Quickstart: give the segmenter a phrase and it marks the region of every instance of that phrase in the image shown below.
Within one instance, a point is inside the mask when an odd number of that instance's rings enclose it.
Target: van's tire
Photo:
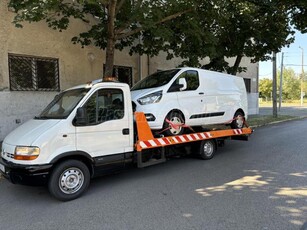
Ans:
[[[216,151],[216,144],[214,140],[205,140],[201,142],[199,151],[199,155],[203,160],[207,160],[212,159]]]
[[[50,194],[59,200],[63,201],[67,201],[75,199],[82,195],[88,187],[90,182],[90,173],[88,168],[83,162],[76,160],[66,160],[56,165],[50,176],[48,183],[48,187]]]
[[[237,111],[234,116],[234,120],[231,123],[231,128],[234,129],[242,129],[244,127],[245,119],[243,113],[239,111]]]
[[[164,120],[163,128],[164,132],[164,135],[168,136],[172,136],[181,135],[184,133],[184,127],[181,126],[177,128],[173,128],[169,123]],[[169,121],[175,124],[184,124],[184,120],[183,115],[179,112],[175,111],[171,111],[166,117]]]

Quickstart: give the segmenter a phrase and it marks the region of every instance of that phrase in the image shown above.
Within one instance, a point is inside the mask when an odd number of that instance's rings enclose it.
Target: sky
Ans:
[[[282,52],[284,52],[284,59],[283,63],[285,68],[292,68],[297,74],[301,74],[302,70],[302,55],[304,52],[304,72],[306,72],[307,70],[307,34],[301,34],[301,33],[297,31],[295,35],[295,41],[288,47],[284,47],[280,53],[277,53],[277,70],[280,70],[281,66]],[[259,65],[259,77],[260,79],[267,78],[272,78],[272,61],[268,61],[264,62],[260,62]]]

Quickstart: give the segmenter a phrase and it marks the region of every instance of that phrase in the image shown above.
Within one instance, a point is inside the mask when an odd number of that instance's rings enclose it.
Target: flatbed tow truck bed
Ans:
[[[135,147],[137,154],[137,164],[139,168],[141,168],[156,164],[161,163],[166,161],[165,152],[165,148],[185,144],[193,144],[197,143],[200,145],[199,152],[196,153],[204,159],[211,159],[214,154],[218,144],[226,139],[239,140],[248,140],[249,135],[253,133],[252,129],[248,127],[240,129],[231,129],[217,130],[201,132],[193,132],[188,134],[173,136],[163,137],[165,136],[158,137],[154,137],[154,136],[148,124],[144,113],[140,112],[136,112],[135,115],[137,130],[137,139]],[[157,154],[161,154],[159,159],[156,158],[144,161],[143,157],[144,151],[150,149],[157,150]]]

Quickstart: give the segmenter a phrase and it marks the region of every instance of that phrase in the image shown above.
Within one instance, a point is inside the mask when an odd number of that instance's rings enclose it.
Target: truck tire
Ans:
[[[169,136],[182,135],[184,131],[184,127],[173,128],[165,119],[163,126],[164,134],[165,136]],[[169,113],[168,114],[166,117],[169,121],[175,124],[184,124],[184,120],[182,115],[181,113],[176,111],[173,111]]]
[[[49,179],[48,183],[48,187],[50,194],[59,200],[63,201],[67,201],[75,199],[82,195],[89,185],[90,181],[90,173],[88,168],[83,162],[76,160],[66,160],[57,165],[52,172]]]
[[[216,151],[216,144],[214,140],[203,140],[200,145],[199,154],[201,158],[201,159],[205,160],[209,160],[209,159],[213,158],[214,155]]]
[[[234,116],[234,119],[231,124],[231,128],[234,129],[242,129],[244,126],[245,119],[243,113],[239,111],[237,111]]]

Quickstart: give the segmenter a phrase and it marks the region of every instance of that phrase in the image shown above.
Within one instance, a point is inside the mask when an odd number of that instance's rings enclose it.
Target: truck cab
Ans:
[[[45,108],[41,114],[23,124],[8,135],[3,142],[0,163],[0,169],[8,179],[14,183],[25,184],[43,184],[48,182],[50,175],[59,164],[77,159],[88,168],[88,176],[92,177],[101,173],[105,173],[109,169],[113,171],[123,167],[126,162],[127,155],[132,152],[134,148],[133,129],[133,115],[131,103],[130,89],[127,84],[112,82],[105,82],[97,81],[68,89],[57,95],[51,103]],[[62,178],[68,178],[67,182],[63,182],[62,191],[65,194],[72,194],[77,187],[74,183],[83,183],[86,172],[81,172],[77,170],[79,172],[67,173]],[[74,169],[77,167],[72,164],[70,168]],[[83,173],[82,177],[78,177],[78,173]]]

